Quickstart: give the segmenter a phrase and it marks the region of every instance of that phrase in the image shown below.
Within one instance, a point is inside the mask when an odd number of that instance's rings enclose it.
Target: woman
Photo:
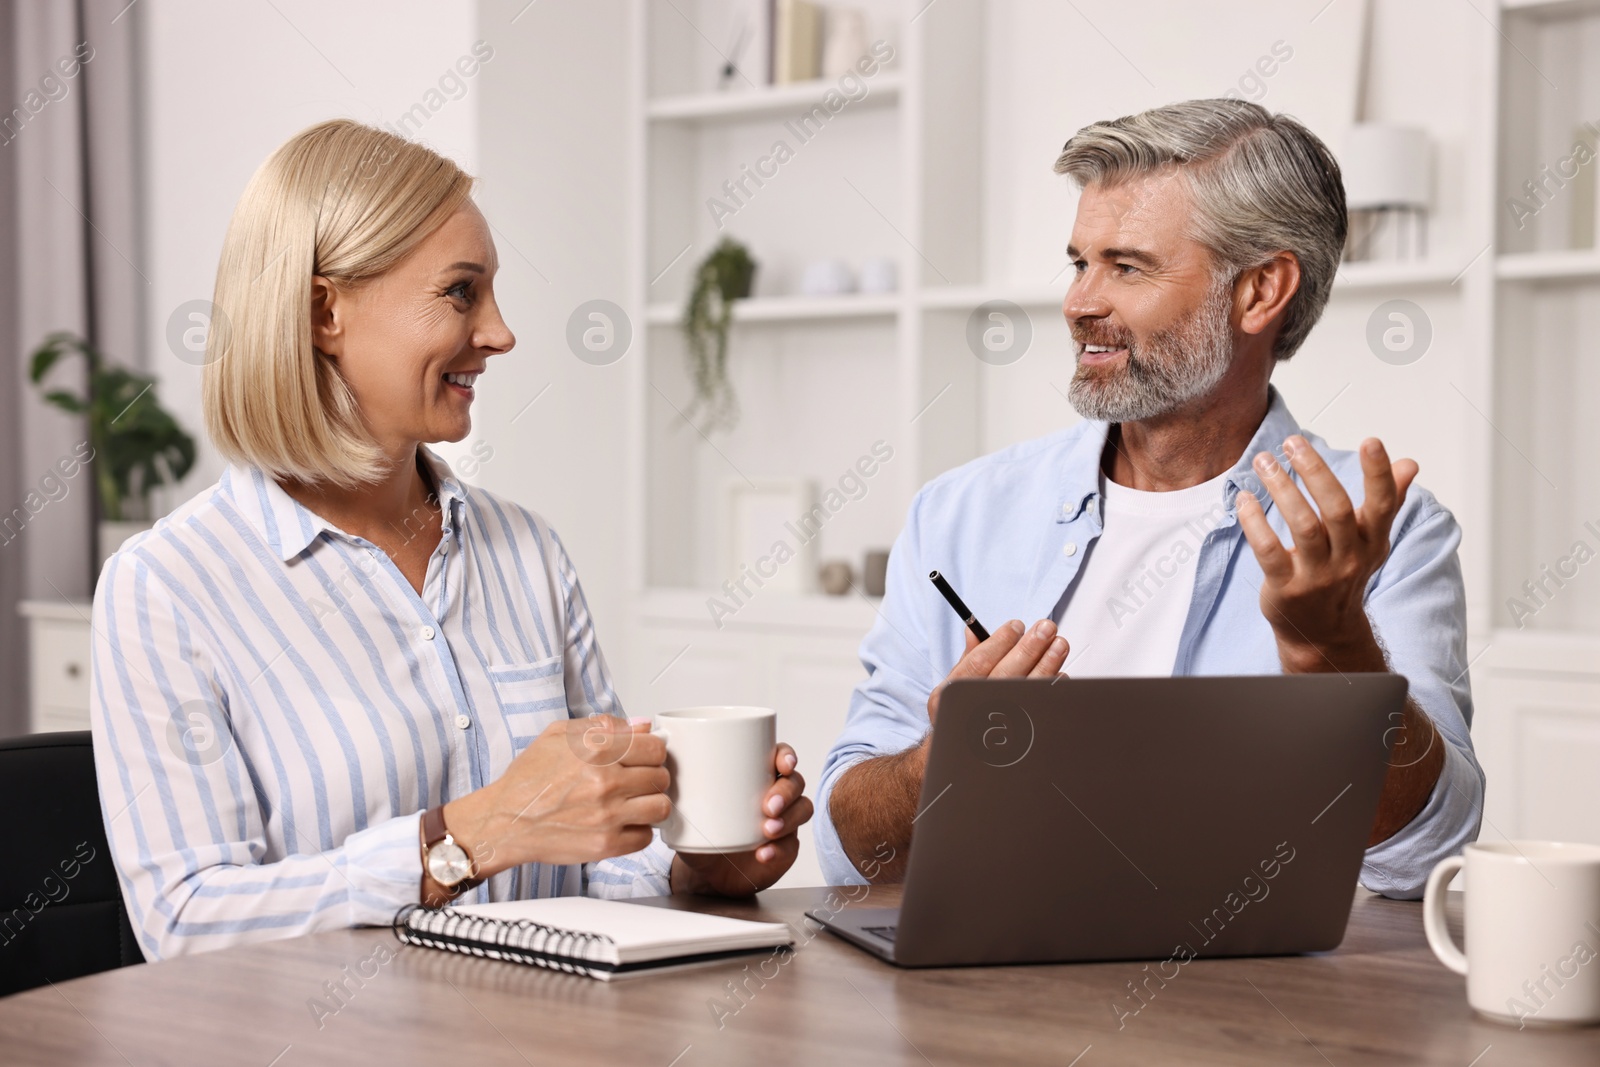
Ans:
[[[207,430],[230,467],[220,481],[116,553],[103,571],[94,604],[93,733],[104,815],[132,922],[148,959],[350,925],[388,923],[402,906],[568,894],[622,896],[684,892],[748,895],[772,884],[795,860],[798,828],[813,812],[789,745],[774,752],[776,782],[764,799],[766,843],[737,856],[674,856],[650,830],[668,814],[663,742],[622,718],[574,569],[557,535],[537,514],[461,482],[424,443],[465,438],[478,377],[515,343],[493,296],[497,257],[485,220],[469,199],[472,180],[444,157],[385,132],[340,119],[292,137],[255,174],[237,207],[222,250],[203,388]]]

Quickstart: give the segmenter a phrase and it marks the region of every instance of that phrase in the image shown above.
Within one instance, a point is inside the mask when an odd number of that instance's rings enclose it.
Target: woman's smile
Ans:
[[[465,398],[470,402],[475,396],[474,383],[482,372],[480,368],[475,370],[454,372],[445,372],[443,378],[450,390],[456,394]]]

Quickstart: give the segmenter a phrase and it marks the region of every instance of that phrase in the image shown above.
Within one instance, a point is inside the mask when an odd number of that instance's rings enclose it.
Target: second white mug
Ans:
[[[1600,1024],[1600,846],[1545,841],[1509,841],[1467,844],[1463,855],[1444,859],[1432,871],[1426,885],[1423,914],[1426,937],[1435,954],[1448,968],[1466,976],[1469,1006],[1484,1016],[1520,1027]],[[1454,943],[1445,925],[1445,889],[1452,875],[1465,867],[1465,954]]]

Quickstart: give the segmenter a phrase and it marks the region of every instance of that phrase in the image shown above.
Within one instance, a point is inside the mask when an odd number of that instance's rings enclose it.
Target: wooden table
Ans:
[[[1188,962],[1163,988],[1152,979],[1142,1006],[1132,997],[1127,983],[1145,978],[1141,963],[906,971],[894,968],[800,921],[804,910],[847,892],[874,906],[898,902],[898,888],[798,889],[768,892],[752,903],[674,898],[653,903],[791,923],[803,932],[787,963],[764,954],[695,970],[610,983],[398,944],[388,930],[341,931],[124,969],[0,999],[0,1059],[9,1064],[343,1064],[615,1064],[686,1067],[702,1064],[1041,1064],[1088,1067],[1112,1064],[1436,1064],[1458,1066],[1600,1064],[1600,1029],[1522,1032],[1478,1019],[1466,1005],[1463,981],[1438,963],[1424,943],[1419,905],[1358,893],[1346,939],[1336,952],[1315,956]],[[364,972],[343,1003],[328,999],[326,984]]]

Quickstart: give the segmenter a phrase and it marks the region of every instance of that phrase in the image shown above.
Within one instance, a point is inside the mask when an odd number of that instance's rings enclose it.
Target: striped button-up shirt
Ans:
[[[260,471],[239,466],[107,561],[93,608],[92,729],[103,814],[132,924],[149,959],[332,928],[385,923],[420,895],[419,813],[491,783],[552,720],[620,710],[574,568],[555,532],[535,513],[457,480],[444,460],[424,449],[438,489],[443,531],[419,594],[383,550],[320,519]],[[463,902],[559,895],[625,896],[667,893],[671,854],[657,837],[649,849],[627,856],[572,867],[528,864],[504,871],[462,898]]]

